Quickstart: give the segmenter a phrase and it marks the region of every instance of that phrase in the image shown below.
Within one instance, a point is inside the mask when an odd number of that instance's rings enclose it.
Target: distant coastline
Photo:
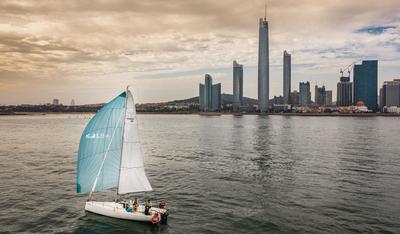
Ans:
[[[136,110],[138,114],[171,115],[194,115],[209,116],[232,115],[236,116],[247,115],[269,115],[292,116],[309,116],[322,117],[327,116],[336,117],[372,117],[376,116],[395,117],[400,117],[400,114],[392,113],[378,112],[374,113],[370,112],[360,112],[352,110],[344,111],[335,106],[331,106],[320,108],[317,106],[312,106],[303,110],[282,110],[278,112],[273,112],[263,113],[257,112],[257,107],[258,101],[255,99],[243,97],[244,102],[240,112],[233,112],[232,108],[233,100],[233,95],[225,93],[221,95],[222,101],[222,110],[218,112],[199,112],[199,98],[198,96],[186,99],[176,100],[166,102],[154,103],[140,103],[136,104]],[[58,114],[94,114],[103,107],[106,103],[98,103],[96,104],[88,104],[71,106],[59,104],[58,105],[50,104],[44,104],[36,105],[28,104],[0,106],[0,116],[8,115],[35,115]],[[271,98],[270,102],[275,103],[277,100]]]
[[[391,117],[400,117],[400,114],[384,113],[271,113],[264,113],[252,112],[246,113],[224,112],[137,112],[137,114],[141,114],[164,115],[190,115],[211,116],[232,115],[236,116],[249,115],[254,115],[267,116],[271,115],[284,116],[299,116],[320,117],[374,117],[378,116]],[[93,114],[97,112],[0,112],[0,116],[29,116],[48,115],[71,114]]]

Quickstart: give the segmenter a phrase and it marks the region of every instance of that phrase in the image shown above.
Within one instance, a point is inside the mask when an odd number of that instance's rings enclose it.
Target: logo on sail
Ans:
[[[86,138],[91,139],[100,139],[109,138],[110,136],[109,134],[99,133],[88,133],[87,135],[86,133]]]

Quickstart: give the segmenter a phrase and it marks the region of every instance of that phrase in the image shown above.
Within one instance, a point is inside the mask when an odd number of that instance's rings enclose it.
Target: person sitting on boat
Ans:
[[[145,204],[145,215],[150,215],[150,212],[149,211],[152,206],[151,200],[149,198],[148,200]]]
[[[163,200],[161,200],[159,204],[159,208],[164,209],[166,205],[166,202]]]
[[[133,209],[133,212],[136,212],[138,207],[138,205],[137,198],[134,198],[134,201],[132,205]]]
[[[150,209],[152,207],[152,203],[150,199],[149,198],[147,202],[146,203],[146,207],[147,205]]]

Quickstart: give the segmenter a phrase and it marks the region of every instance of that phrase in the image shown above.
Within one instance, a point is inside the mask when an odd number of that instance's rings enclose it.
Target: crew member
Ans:
[[[152,206],[151,200],[149,198],[148,200],[145,204],[145,215],[150,215],[150,209]]]
[[[132,206],[133,208],[133,212],[136,212],[138,207],[138,205],[137,198],[134,198],[134,201]]]
[[[159,204],[159,208],[164,209],[166,205],[166,202],[163,200],[161,200]]]

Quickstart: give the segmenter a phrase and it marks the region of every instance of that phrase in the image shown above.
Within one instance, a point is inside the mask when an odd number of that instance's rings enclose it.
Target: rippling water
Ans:
[[[140,134],[145,158],[146,172],[155,191],[148,194],[152,197],[166,199],[171,210],[167,226],[157,226],[114,219],[83,212],[87,195],[75,194],[75,176],[76,158],[80,135],[92,115],[47,115],[43,116],[0,116],[0,232],[50,232],[103,233],[120,232],[143,233],[249,233],[274,232],[325,232],[329,233],[358,232],[400,232],[400,118],[382,117],[357,118],[349,117],[219,116],[212,117],[193,115],[139,115]],[[110,200],[114,194],[114,190],[94,195],[97,200]]]

